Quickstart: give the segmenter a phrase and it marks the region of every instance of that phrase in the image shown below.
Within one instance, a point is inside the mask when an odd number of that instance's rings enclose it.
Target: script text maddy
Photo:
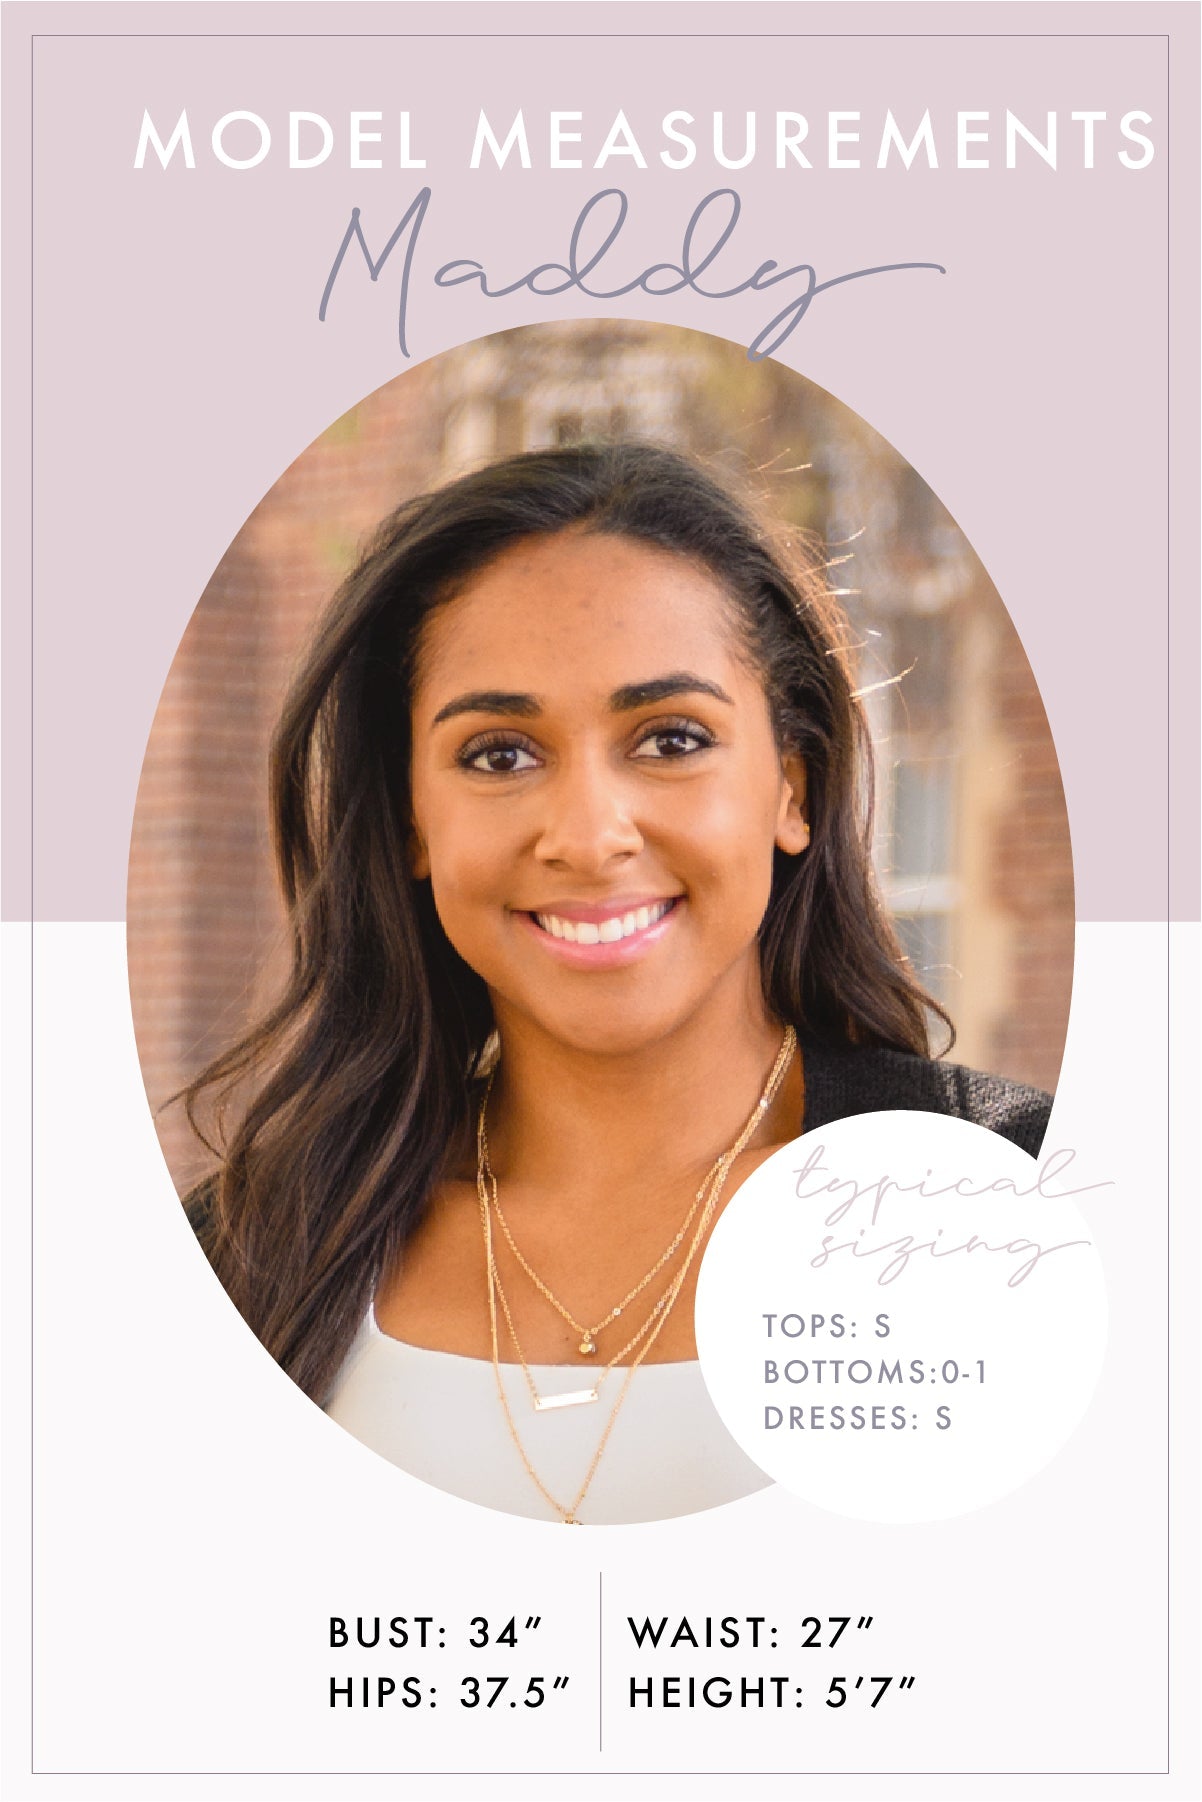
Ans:
[[[539,262],[517,274],[507,270],[498,276],[473,257],[455,258],[433,272],[433,286],[444,289],[472,283],[484,299],[502,299],[524,289],[544,299],[574,291],[587,298],[609,302],[638,292],[660,299],[686,291],[712,302],[785,288],[789,298],[760,329],[747,349],[752,362],[773,354],[790,337],[820,293],[869,277],[908,271],[946,272],[940,263],[915,261],[870,266],[819,279],[815,266],[803,261],[782,267],[776,259],[760,260],[750,273],[744,273],[751,258],[727,253],[743,208],[735,189],[716,189],[700,201],[685,224],[678,260],[654,262],[632,273],[619,267],[615,250],[629,215],[629,200],[621,189],[597,191],[583,206],[571,231],[564,260]],[[421,189],[375,256],[356,207],[352,211],[328,276],[319,307],[319,319],[325,320],[349,250],[357,245],[373,284],[395,253],[398,288],[398,344],[407,358],[410,354],[407,329],[410,295],[420,234],[433,200],[431,188]]]

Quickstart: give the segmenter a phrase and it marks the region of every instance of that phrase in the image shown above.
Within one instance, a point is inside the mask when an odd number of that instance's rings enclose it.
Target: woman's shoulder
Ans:
[[[805,1079],[804,1131],[856,1114],[896,1109],[925,1111],[964,1118],[997,1132],[1034,1156],[1039,1152],[1048,1123],[1052,1097],[1037,1088],[952,1063],[895,1050],[875,1048],[834,1049],[806,1043],[803,1048]]]

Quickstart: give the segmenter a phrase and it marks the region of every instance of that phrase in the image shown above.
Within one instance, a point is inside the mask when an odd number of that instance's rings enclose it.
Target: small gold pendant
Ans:
[[[586,1333],[579,1345],[578,1350],[581,1355],[591,1355],[595,1353],[596,1349],[595,1344],[590,1335]]]

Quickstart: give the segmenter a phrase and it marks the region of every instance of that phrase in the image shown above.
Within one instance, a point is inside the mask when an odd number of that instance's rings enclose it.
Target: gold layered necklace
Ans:
[[[791,1025],[786,1031],[763,1092],[735,1141],[710,1167],[676,1236],[650,1270],[594,1328],[583,1327],[545,1284],[519,1250],[500,1210],[497,1181],[488,1157],[487,1114],[492,1074],[482,1096],[477,1127],[477,1188],[486,1261],[492,1361],[499,1399],[508,1430],[528,1476],[564,1524],[579,1524],[579,1510],[592,1483],[637,1370],[649,1354],[665,1326],[705,1237],[733,1164],[747,1146],[775,1097],[796,1050],[796,1036]],[[683,1260],[639,1329],[602,1369],[591,1389],[541,1397],[519,1342],[513,1317],[497,1268],[493,1234],[494,1214],[521,1269],[544,1297],[580,1337],[580,1355],[595,1354],[597,1337],[654,1279],[681,1246],[693,1222],[697,1223]],[[553,1496],[534,1469],[517,1428],[503,1382],[500,1359],[498,1305],[535,1409],[541,1411],[597,1401],[606,1376],[626,1356],[637,1347],[583,1480],[571,1504],[566,1505]]]
[[[536,1273],[518,1247],[500,1205],[497,1181],[491,1167],[486,1130],[484,1123],[488,1097],[487,1091],[482,1104],[479,1138],[481,1169],[488,1191],[489,1204],[506,1241],[517,1263],[536,1288],[579,1337],[577,1350],[583,1357],[597,1354],[597,1336],[622,1315],[631,1302],[645,1289],[678,1249],[704,1198],[721,1161],[717,1160],[707,1173],[681,1226],[671,1242],[652,1267],[605,1317],[591,1328],[582,1325]],[[630,1349],[629,1345],[611,1361],[611,1367]]]

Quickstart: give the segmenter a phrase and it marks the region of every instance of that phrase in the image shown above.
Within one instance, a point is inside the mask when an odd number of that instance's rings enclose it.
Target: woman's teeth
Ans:
[[[671,908],[672,902],[667,900],[648,906],[644,906],[599,922],[574,921],[549,913],[537,913],[533,916],[542,929],[557,938],[584,945],[618,942],[658,922]]]

